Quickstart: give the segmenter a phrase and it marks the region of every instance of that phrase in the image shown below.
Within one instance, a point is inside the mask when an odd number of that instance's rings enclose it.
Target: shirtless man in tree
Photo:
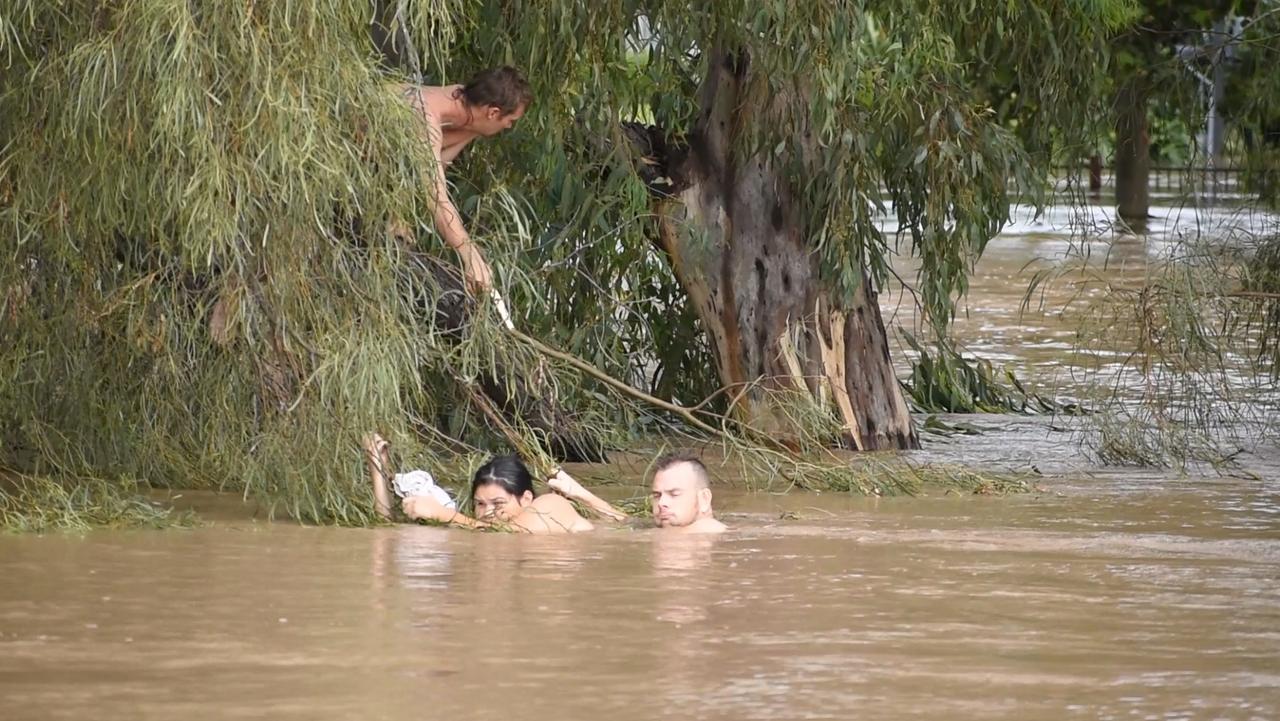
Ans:
[[[464,85],[435,86],[401,85],[397,89],[423,121],[423,138],[429,145],[436,162],[435,178],[430,191],[436,228],[447,244],[459,253],[467,286],[477,293],[488,291],[492,285],[492,272],[483,254],[473,243],[449,194],[444,170],[473,139],[493,136],[510,128],[521,118],[532,98],[529,85],[517,69],[501,67],[482,71]],[[388,231],[395,236],[413,238],[412,230],[401,221],[394,221]]]
[[[719,533],[727,530],[726,526],[714,517],[710,479],[707,469],[697,457],[689,454],[670,454],[659,458],[655,464],[651,490],[651,504],[655,525],[660,528],[687,533]],[[583,504],[602,516],[618,521],[628,518],[627,514],[587,490],[575,479],[561,471],[548,481],[549,486],[558,493]]]

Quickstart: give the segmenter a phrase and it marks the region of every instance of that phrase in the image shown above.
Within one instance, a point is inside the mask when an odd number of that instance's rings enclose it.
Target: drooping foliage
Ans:
[[[802,201],[805,232],[822,261],[823,283],[848,294],[866,266],[883,283],[889,255],[898,244],[922,257],[919,285],[930,319],[945,326],[973,261],[1006,220],[1012,191],[1036,191],[1054,147],[1089,119],[1107,33],[1129,16],[1126,2],[1051,0],[1005,3],[898,0],[892,3],[444,0],[370,4],[367,0],[213,3],[160,0],[55,3],[5,0],[0,18],[0,411],[4,465],[41,475],[139,478],[159,486],[240,488],[307,520],[359,523],[372,517],[355,441],[364,430],[380,427],[414,463],[457,468],[459,455],[498,437],[471,403],[473,381],[493,374],[511,386],[537,376],[564,405],[599,419],[587,425],[614,442],[635,429],[671,427],[671,417],[643,411],[503,335],[482,303],[459,332],[442,325],[437,310],[457,301],[448,270],[455,261],[430,234],[426,181],[433,169],[408,109],[390,88],[418,66],[429,84],[457,81],[486,66],[508,62],[525,70],[538,98],[515,132],[472,147],[449,173],[470,228],[490,256],[523,328],[619,377],[689,405],[717,390],[709,350],[649,234],[652,193],[638,177],[623,123],[652,123],[671,144],[684,144],[698,109],[695,91],[714,47],[753,66],[737,159],[768,157],[780,162]],[[1023,114],[1016,133],[1001,125],[977,86],[996,69],[1016,83]],[[420,230],[418,247],[408,249],[382,231],[390,218],[412,218]],[[890,200],[901,235],[885,237],[876,218]]]
[[[1105,72],[1105,38],[1132,16],[1129,4],[1112,2],[952,3],[923,0],[896,3],[608,2],[577,9],[557,8],[543,20],[539,3],[486,2],[457,44],[473,68],[500,60],[526,67],[542,85],[537,108],[521,133],[528,143],[493,145],[485,170],[524,190],[541,218],[554,224],[562,242],[548,246],[549,260],[576,259],[556,268],[568,273],[590,266],[593,277],[618,278],[650,258],[645,217],[649,205],[619,133],[619,121],[652,122],[678,144],[696,121],[696,88],[712,48],[727,48],[752,63],[739,159],[762,157],[782,161],[802,203],[807,234],[822,256],[827,282],[849,290],[858,283],[864,265],[882,282],[897,239],[922,257],[920,290],[927,310],[945,326],[972,262],[1007,219],[1011,192],[1021,189],[1043,199],[1043,178],[1055,146],[1081,140],[1078,134],[1092,128],[1099,100],[1091,91]],[[999,120],[982,92],[994,71],[1007,75],[1023,114],[1016,136]],[[879,218],[890,200],[902,235],[885,238]],[[806,155],[801,148],[816,136],[818,151]],[[584,158],[591,160],[593,172],[581,173]],[[596,246],[581,248],[579,237]]]

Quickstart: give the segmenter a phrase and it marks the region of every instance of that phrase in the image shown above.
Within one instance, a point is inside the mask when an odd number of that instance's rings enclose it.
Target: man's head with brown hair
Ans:
[[[462,87],[461,94],[468,105],[478,108],[488,106],[497,107],[505,114],[509,114],[528,105],[532,100],[532,92],[527,81],[518,69],[508,66],[502,66],[481,71]]]
[[[655,463],[651,499],[655,523],[661,527],[687,527],[700,519],[712,517],[710,479],[706,467],[697,456],[687,453],[673,453],[661,457]]]
[[[511,127],[523,114],[532,100],[531,88],[519,70],[508,66],[503,66],[481,71],[458,90],[456,96],[466,104],[471,121],[467,125],[482,135],[491,136]]]

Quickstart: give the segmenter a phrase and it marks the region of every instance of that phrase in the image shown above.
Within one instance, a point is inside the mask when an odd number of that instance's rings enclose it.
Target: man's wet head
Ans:
[[[695,456],[684,454],[674,454],[661,457],[656,463],[652,484],[651,504],[655,522],[660,527],[687,527],[701,519],[712,517],[712,495],[709,476],[706,467]]]
[[[483,71],[475,76],[458,91],[467,108],[469,119],[467,127],[484,136],[493,136],[511,127],[522,116],[532,99],[532,93],[529,84],[517,69],[504,66]]]

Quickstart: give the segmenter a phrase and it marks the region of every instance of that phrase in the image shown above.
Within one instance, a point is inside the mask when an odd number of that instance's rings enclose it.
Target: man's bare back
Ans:
[[[471,141],[480,136],[476,131],[455,127],[453,123],[441,120],[451,113],[457,103],[456,99],[463,86],[459,85],[443,86],[420,86],[409,84],[398,85],[399,92],[422,119],[424,131],[423,139],[431,145],[433,150],[439,147],[439,153],[436,159],[447,167]],[[439,138],[439,142],[433,142],[433,134]]]

